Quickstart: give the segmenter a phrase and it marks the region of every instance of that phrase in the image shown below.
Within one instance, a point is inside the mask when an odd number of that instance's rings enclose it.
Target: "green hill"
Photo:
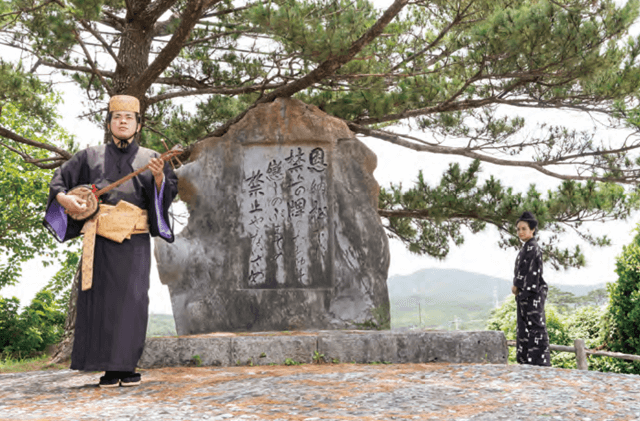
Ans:
[[[146,333],[147,337],[162,336],[177,336],[173,315],[169,314],[149,314],[149,319]]]

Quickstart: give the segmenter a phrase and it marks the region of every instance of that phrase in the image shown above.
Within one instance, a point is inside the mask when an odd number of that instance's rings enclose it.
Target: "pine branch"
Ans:
[[[60,156],[46,159],[47,160],[38,160],[33,158],[29,155],[3,142],[0,142],[1,145],[22,157],[26,161],[44,169],[49,169],[58,167],[65,161],[71,158],[72,155],[67,151],[52,145],[25,138],[1,126],[0,127],[0,136],[14,141],[23,144],[50,151],[55,153]],[[55,161],[50,164],[42,164],[47,161]]]
[[[190,35],[193,28],[206,10],[222,0],[193,0],[188,3],[186,8],[181,17],[179,25],[171,39],[154,60],[129,86],[128,94],[140,98],[144,96],[147,90],[180,53],[185,42]]]
[[[107,26],[111,27],[114,29],[122,32],[126,23],[126,20],[122,18],[107,10],[103,10],[103,13],[106,17],[106,19],[103,19],[99,22]]]
[[[91,58],[90,54],[87,48],[77,32],[77,31],[73,30],[75,38],[80,45],[93,72],[93,74],[97,76],[100,81],[102,85],[109,95],[109,96],[113,96],[115,94],[112,88],[106,81],[99,70],[96,65]]]
[[[78,22],[97,39],[112,57],[118,66],[124,69],[125,67],[124,65],[114,52],[109,43],[107,43],[105,39],[100,35],[100,33],[93,29],[90,23],[86,22],[83,18]]]
[[[84,66],[77,66],[66,63],[60,61],[56,62],[46,61],[48,60],[42,60],[40,64],[44,66],[62,70],[73,71],[83,73],[92,74],[96,74],[93,68]],[[114,78],[115,76],[115,72],[107,71],[100,71],[100,73],[103,77]]]
[[[177,0],[156,0],[148,5],[140,15],[140,19],[150,22],[155,22],[167,11],[175,4],[177,3]]]
[[[549,170],[546,166],[557,164],[557,161],[522,161],[503,159],[484,154],[479,153],[467,147],[453,147],[423,143],[419,144],[403,139],[407,136],[400,135],[386,131],[380,130],[370,129],[352,122],[346,122],[349,127],[353,132],[377,138],[410,149],[421,152],[427,152],[439,154],[463,156],[481,161],[503,166],[525,167],[534,169],[546,175],[563,180],[569,180],[582,181],[593,180],[605,182],[614,182],[626,184],[638,184],[640,173],[636,170],[630,171],[624,176],[613,176],[601,177],[593,175],[587,176],[562,174],[554,171]],[[605,150],[602,154],[608,153]]]
[[[309,87],[333,74],[341,67],[350,61],[366,46],[382,33],[386,27],[400,12],[408,2],[408,0],[395,0],[394,2],[368,31],[352,44],[345,54],[337,56],[331,56],[310,73],[303,77],[278,88],[262,97],[258,100],[249,108],[237,116],[229,120],[219,128],[205,137],[218,137],[223,135],[231,126],[242,119],[249,110],[261,103],[272,102],[277,98],[288,97]]]
[[[397,64],[389,70],[392,72],[396,70],[404,64],[417,58],[422,56],[433,48],[450,32],[452,28],[460,23],[464,18],[465,14],[474,2],[475,1],[471,0],[463,10],[459,10],[454,19],[444,28],[440,32],[429,44],[419,51],[415,53],[411,56]]]
[[[234,88],[212,87],[183,91],[179,91],[167,93],[151,97],[146,101],[149,105],[171,99],[191,96],[212,94],[223,95],[237,95],[263,91],[267,89],[276,89],[284,84],[259,84],[250,86]]]

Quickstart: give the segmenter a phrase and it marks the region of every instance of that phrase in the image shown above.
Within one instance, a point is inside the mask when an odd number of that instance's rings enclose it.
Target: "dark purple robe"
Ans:
[[[148,317],[148,296],[150,265],[150,234],[135,234],[120,244],[100,236],[96,236],[92,288],[87,291],[79,291],[71,369],[97,371],[134,371],[144,346]],[[50,192],[44,225],[60,242],[78,237],[84,223],[68,218],[62,207],[55,198],[59,192],[66,192],[75,186],[94,183],[99,190],[146,165],[151,157],[158,157],[157,152],[141,147],[134,141],[124,150],[118,149],[114,143],[91,147],[81,151],[56,170],[50,184]],[[113,190],[101,196],[101,203],[115,205],[122,199],[148,211],[149,231],[152,236],[159,236],[170,243],[175,239],[169,223],[168,210],[177,193],[177,179],[169,164],[165,164],[163,185],[158,192],[152,172],[147,170]]]

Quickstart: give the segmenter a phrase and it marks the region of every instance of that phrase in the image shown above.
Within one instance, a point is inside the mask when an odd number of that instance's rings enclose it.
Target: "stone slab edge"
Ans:
[[[439,362],[462,363],[491,363],[506,364],[508,360],[508,348],[503,331],[428,331],[412,330],[408,331],[328,331],[306,332],[265,332],[245,334],[217,334],[175,337],[161,337],[147,338],[142,356],[138,364],[140,368],[192,366],[229,366],[310,363],[319,358],[327,362],[386,363],[420,363]]]

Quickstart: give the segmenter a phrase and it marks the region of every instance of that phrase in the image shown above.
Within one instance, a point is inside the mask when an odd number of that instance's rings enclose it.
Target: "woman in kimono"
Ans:
[[[546,328],[546,320],[544,307],[548,290],[547,285],[543,278],[543,269],[542,252],[535,238],[538,222],[531,212],[525,211],[517,222],[517,233],[520,239],[524,244],[516,259],[512,292],[516,296],[517,308],[517,362],[521,364],[527,364],[543,366],[551,366],[548,334]]]
[[[77,153],[68,161],[56,170],[50,184],[50,192],[44,224],[60,243],[84,234],[81,279],[77,304],[74,344],[71,359],[71,369],[89,371],[105,371],[99,382],[99,387],[134,386],[140,383],[140,374],[134,371],[144,347],[148,316],[151,235],[172,243],[174,236],[168,222],[168,210],[177,192],[177,179],[170,166],[159,159],[156,152],[139,146],[136,141],[141,129],[139,100],[130,96],[121,95],[110,98],[107,126],[112,135],[110,143],[90,147]],[[99,214],[83,223],[68,216],[81,214],[87,210],[87,202],[67,192],[79,185],[94,185],[98,190],[149,164],[149,169],[100,197],[102,203]],[[129,235],[118,238],[124,226]],[[125,221],[125,215],[135,215]]]

